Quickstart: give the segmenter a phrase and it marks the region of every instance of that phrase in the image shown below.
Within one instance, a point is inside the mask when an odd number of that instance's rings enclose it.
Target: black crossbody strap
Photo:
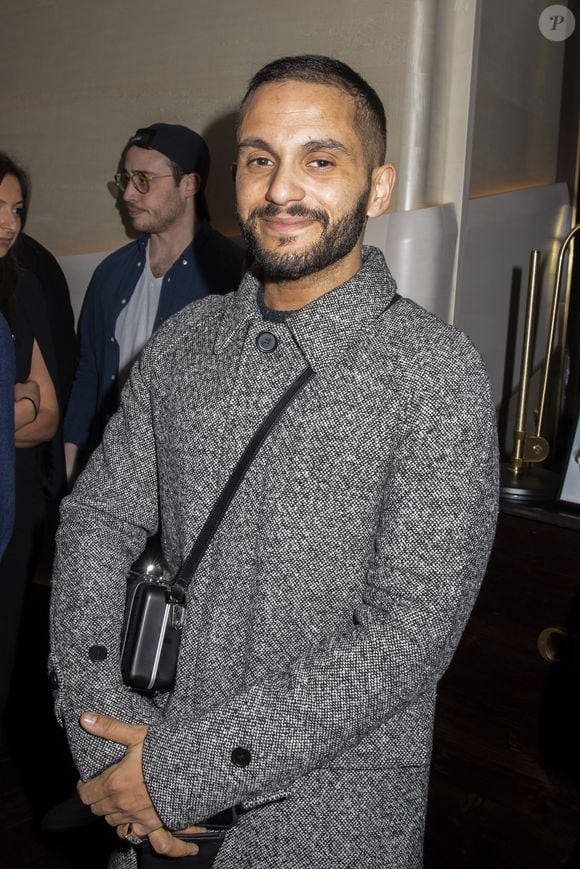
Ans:
[[[212,508],[188,556],[181,566],[171,590],[172,595],[178,602],[182,602],[187,588],[213,537],[247,470],[258,450],[278,419],[292,400],[315,373],[308,366],[295,380],[268,414],[252,437],[233,470],[231,475]]]

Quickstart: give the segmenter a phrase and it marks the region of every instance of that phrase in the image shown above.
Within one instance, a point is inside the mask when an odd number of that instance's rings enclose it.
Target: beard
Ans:
[[[137,213],[135,217],[130,218],[134,230],[147,234],[167,232],[183,215],[186,209],[183,203],[178,197],[172,196],[158,206],[151,209],[143,210]]]
[[[350,253],[359,239],[365,225],[369,187],[361,195],[353,208],[333,223],[327,213],[321,209],[309,209],[297,203],[283,208],[272,203],[253,209],[245,220],[237,211],[237,219],[246,245],[269,280],[275,282],[295,280],[317,273],[332,265]],[[315,220],[321,224],[322,230],[320,237],[309,249],[294,253],[284,252],[284,248],[293,242],[293,237],[279,237],[277,250],[265,250],[256,230],[260,218],[273,218],[281,214]]]

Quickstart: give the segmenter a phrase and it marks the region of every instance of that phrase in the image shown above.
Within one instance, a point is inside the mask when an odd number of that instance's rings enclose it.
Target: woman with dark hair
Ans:
[[[18,241],[28,201],[29,185],[26,173],[7,155],[0,151],[0,311],[6,319],[13,335],[16,364],[14,391],[14,406],[16,509],[13,535],[0,562],[0,582],[3,588],[2,606],[0,610],[0,717],[3,717],[12,672],[23,598],[27,583],[32,573],[45,511],[46,469],[43,453],[44,445],[53,438],[59,423],[59,406],[54,377],[54,352],[48,326],[48,317],[42,293],[35,277],[18,266]]]

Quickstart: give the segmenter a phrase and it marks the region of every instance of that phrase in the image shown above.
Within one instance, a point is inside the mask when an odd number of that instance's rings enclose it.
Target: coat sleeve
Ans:
[[[282,791],[308,772],[328,764],[427,691],[431,692],[451,660],[482,580],[494,535],[497,509],[498,469],[495,415],[486,376],[480,358],[462,335],[454,362],[420,372],[409,395],[405,421],[385,486],[375,549],[351,631],[328,637],[286,670],[248,687],[194,721],[168,716],[150,728],[144,747],[144,775],[158,812],[170,828],[180,828],[228,806]]]
[[[52,587],[50,622],[51,641],[50,668],[57,717],[65,728],[74,759],[83,778],[92,777],[122,755],[123,748],[85,734],[79,724],[79,716],[85,709],[101,712],[125,721],[151,723],[159,717],[159,711],[151,701],[129,690],[121,681],[119,657],[120,635],[128,569],[144,548],[147,537],[156,532],[158,519],[156,452],[151,421],[147,358],[149,354],[145,349],[141,362],[136,364],[124,389],[120,408],[109,423],[101,446],[97,448],[68,498],[63,501]]]
[[[97,360],[98,340],[98,325],[100,321],[99,304],[100,291],[99,270],[97,268],[90,282],[83,305],[78,326],[79,359],[64,421],[64,442],[76,444],[81,449],[88,440],[91,424],[96,412],[99,386],[99,376]]]

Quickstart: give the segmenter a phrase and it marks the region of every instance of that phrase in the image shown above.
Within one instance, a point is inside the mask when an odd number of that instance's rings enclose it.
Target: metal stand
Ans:
[[[529,471],[522,473],[514,473],[508,465],[502,465],[500,471],[500,496],[502,500],[530,504],[541,504],[556,499],[560,483],[560,475],[541,467],[531,465]]]

